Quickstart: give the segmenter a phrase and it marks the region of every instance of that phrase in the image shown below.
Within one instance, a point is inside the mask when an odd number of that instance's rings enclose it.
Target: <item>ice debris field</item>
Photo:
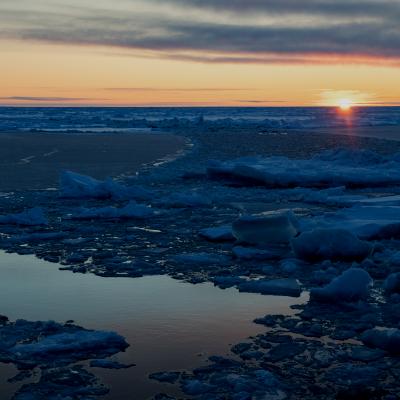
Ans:
[[[377,399],[394,400],[399,398],[400,360],[400,156],[393,151],[374,151],[374,141],[366,141],[360,148],[336,147],[347,144],[345,139],[335,140],[333,148],[309,152],[299,149],[297,157],[272,154],[246,154],[245,138],[241,150],[226,148],[224,155],[205,143],[211,138],[203,135],[192,152],[171,163],[119,182],[111,179],[101,181],[70,171],[61,174],[59,190],[9,194],[1,197],[0,247],[9,252],[32,254],[77,273],[92,273],[105,277],[133,277],[164,274],[195,284],[209,281],[221,288],[234,287],[243,292],[299,297],[303,291],[310,292],[310,302],[293,307],[296,311],[295,316],[275,315],[260,316],[255,322],[265,327],[265,332],[233,346],[231,357],[211,356],[209,364],[191,371],[153,371],[152,379],[181,387],[182,398],[207,399]],[[76,360],[98,359],[124,349],[127,345],[117,333],[93,332],[71,325],[61,327],[55,323],[9,322],[4,318],[0,327],[0,334],[8,339],[2,345],[2,360],[16,365],[21,370],[18,380],[34,364],[44,368],[40,380],[32,387],[24,385],[16,399],[37,399],[54,395],[63,381],[70,385],[68,395],[87,399],[103,394],[103,388],[86,372],[75,373],[78,366],[67,367]],[[84,377],[88,383],[83,391],[73,393],[73,387],[81,387]],[[95,361],[99,366],[120,368],[105,361]],[[53,359],[62,364],[55,370],[48,367]],[[168,395],[158,394],[155,399],[174,399]]]

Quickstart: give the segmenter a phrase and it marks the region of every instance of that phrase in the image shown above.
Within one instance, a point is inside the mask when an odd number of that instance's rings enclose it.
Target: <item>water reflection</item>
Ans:
[[[38,260],[32,256],[21,256],[0,252],[0,314],[6,315],[11,319],[47,320],[51,319],[62,322],[72,319],[86,328],[114,330],[126,337],[131,346],[126,353],[119,356],[117,360],[138,365],[128,370],[114,371],[94,369],[96,374],[101,377],[104,383],[112,387],[111,394],[106,398],[116,400],[145,399],[170,387],[147,380],[147,375],[151,372],[168,369],[173,370],[189,369],[204,364],[209,354],[226,354],[231,344],[239,342],[249,336],[262,332],[263,328],[252,323],[253,318],[270,313],[291,313],[289,306],[306,300],[304,295],[301,299],[240,293],[233,289],[221,290],[210,284],[193,285],[177,281],[165,276],[137,278],[103,278],[92,275],[74,274],[68,271],[59,271],[57,265]],[[1,398],[8,398],[16,386],[1,382],[0,390]],[[0,379],[4,380],[13,375],[14,367],[0,366]]]

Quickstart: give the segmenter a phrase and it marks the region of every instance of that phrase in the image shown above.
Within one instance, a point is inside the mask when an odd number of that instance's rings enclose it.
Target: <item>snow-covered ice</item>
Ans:
[[[60,178],[60,196],[64,198],[74,198],[78,199],[83,198],[95,198],[102,199],[111,198],[115,200],[127,200],[131,199],[140,200],[147,200],[153,197],[153,193],[152,192],[139,186],[125,186],[110,178],[106,179],[104,182],[91,177],[70,171],[62,171]]]
[[[363,261],[370,253],[373,247],[369,243],[359,239],[352,233],[344,229],[334,228],[322,228],[304,232],[292,240],[292,246],[295,253],[298,258],[309,261],[332,260],[336,261],[340,260],[347,261]]]
[[[210,178],[230,181],[244,185],[263,185],[271,187],[300,187],[353,186],[365,187],[384,186],[400,183],[400,159],[398,154],[392,157],[384,157],[370,151],[362,150],[354,151],[346,149],[338,149],[326,151],[309,159],[296,160],[285,157],[272,156],[268,158],[250,157],[224,162],[215,162],[209,165],[207,172]]]
[[[212,202],[209,198],[205,196],[198,193],[193,192],[191,193],[176,193],[169,196],[160,200],[159,203],[161,205],[168,208],[188,208],[203,207],[207,207],[211,206]]]
[[[19,213],[4,215],[0,215],[0,224],[6,224],[27,226],[46,225],[48,224],[48,220],[45,215],[44,210],[40,207],[33,207],[35,208],[28,209]]]
[[[297,234],[296,224],[297,224],[295,216],[290,212],[279,212],[266,215],[258,216],[244,216],[233,222],[232,227],[232,231],[234,236],[239,242],[260,245],[267,245],[281,243],[289,243],[292,238]]]
[[[368,272],[360,268],[350,268],[342,273],[341,275],[333,279],[329,284],[322,288],[315,288],[311,290],[311,299],[318,301],[335,303],[348,302],[356,302],[360,300],[366,299],[370,292],[370,290],[373,284],[373,281]]]
[[[226,225],[222,226],[202,229],[199,233],[200,236],[205,238],[210,241],[217,241],[215,242],[224,241],[231,241],[235,240],[235,239],[232,232],[232,226],[230,225]]]
[[[79,219],[83,220],[88,219],[140,219],[148,218],[154,215],[154,210],[147,206],[139,204],[132,200],[125,207],[119,208],[111,206],[96,208],[82,208],[76,213],[71,216],[72,219]]]
[[[393,293],[400,293],[400,272],[396,272],[398,273],[393,273],[389,275],[386,279],[384,283],[384,288],[386,292],[390,294]]]
[[[17,360],[31,360],[46,361],[51,357],[61,354],[68,354],[68,359],[77,360],[86,359],[91,352],[95,351],[111,349],[110,354],[116,353],[114,349],[125,348],[128,346],[123,337],[113,332],[93,331],[80,330],[80,331],[60,333],[42,337],[37,342],[29,343],[22,343],[14,346],[10,350],[15,356]]]
[[[233,254],[236,258],[244,260],[274,260],[279,259],[282,255],[282,249],[261,249],[253,247],[236,246],[232,248]]]
[[[249,292],[259,293],[269,295],[277,295],[286,296],[299,297],[301,293],[301,287],[299,283],[296,279],[286,278],[288,279],[262,280],[264,279],[248,281],[240,284],[239,283],[238,287],[240,291]]]
[[[361,338],[364,344],[368,346],[385,350],[390,353],[398,355],[400,354],[400,330],[395,328],[388,329],[384,329],[374,328],[364,332]]]
[[[333,213],[326,213],[323,215],[312,218],[305,218],[300,221],[301,230],[309,230],[313,228],[340,228],[349,230],[362,239],[386,239],[395,238],[400,236],[400,206],[388,205],[381,205],[378,201],[375,205],[358,205],[348,208],[341,209]]]

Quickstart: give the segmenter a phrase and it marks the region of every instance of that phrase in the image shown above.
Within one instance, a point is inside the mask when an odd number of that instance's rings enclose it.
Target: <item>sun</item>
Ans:
[[[353,102],[349,99],[340,99],[338,102],[338,104],[339,108],[343,111],[347,111],[350,110],[353,105]]]

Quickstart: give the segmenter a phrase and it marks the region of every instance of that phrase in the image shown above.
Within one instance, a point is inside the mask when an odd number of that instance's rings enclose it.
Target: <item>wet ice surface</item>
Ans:
[[[305,289],[322,288],[310,303],[298,307],[299,316],[285,317],[267,309],[259,311],[257,322],[267,327],[248,343],[236,343],[228,359],[212,358],[208,367],[191,370],[196,365],[182,366],[188,371],[181,375],[156,375],[155,378],[178,380],[185,393],[200,399],[259,398],[322,399],[357,397],[396,400],[400,370],[398,341],[399,289],[395,275],[385,282],[389,275],[400,271],[399,253],[400,224],[398,199],[400,179],[398,159],[399,144],[371,139],[295,134],[268,137],[240,130],[204,133],[192,130],[190,137],[197,145],[192,152],[170,164],[144,172],[137,178],[126,179],[123,184],[144,187],[154,195],[139,202],[155,211],[135,218],[119,211],[130,199],[116,199],[108,190],[105,196],[86,196],[82,199],[60,198],[57,192],[17,193],[0,199],[3,209],[14,215],[33,205],[42,207],[49,220],[48,225],[23,227],[8,222],[2,226],[2,248],[22,254],[34,254],[73,271],[104,276],[105,289],[115,276],[135,277],[164,274],[193,283],[208,282],[199,286],[187,286],[189,292],[205,287],[214,290],[209,281],[222,288],[236,287],[242,291],[292,295],[294,304],[299,301],[299,292]],[[268,160],[254,163],[254,159],[232,167],[231,161],[244,156],[261,156]],[[292,171],[286,169],[285,162],[270,156],[284,156],[308,161],[293,163]],[[301,188],[305,175],[298,176],[299,164],[312,170],[313,177]],[[210,159],[220,160],[218,174],[206,174]],[[314,179],[322,160],[329,179]],[[83,208],[91,210],[84,222],[73,217]],[[241,296],[229,289],[234,295],[238,310],[234,309],[232,315],[240,315]],[[168,360],[159,370],[170,371],[177,369]],[[296,178],[279,185],[279,178],[291,174]],[[201,310],[212,310],[215,304],[199,304]],[[347,147],[344,152],[323,152],[336,147]],[[166,279],[153,276],[132,281]],[[384,204],[384,218],[376,211]],[[351,179],[345,179],[347,171],[355,172]],[[360,285],[352,285],[351,280],[360,278]],[[123,190],[125,194],[134,197],[132,190]],[[226,313],[228,306],[225,302],[220,310]],[[376,328],[391,328],[382,334]],[[368,202],[368,213],[361,207]],[[224,335],[237,329],[231,326]],[[159,332],[159,324],[155,323],[154,330]],[[197,337],[188,334],[189,342]],[[174,360],[180,353],[173,350]],[[229,340],[226,336],[221,341],[228,344]],[[125,334],[118,325],[116,331]],[[367,180],[371,171],[374,179]]]
[[[298,299],[248,294],[239,294],[233,289],[222,291],[208,283],[194,286],[177,281],[165,276],[146,277],[137,279],[105,278],[59,271],[56,265],[39,260],[31,256],[23,256],[0,253],[0,301],[2,313],[14,320],[20,318],[36,321],[52,319],[61,322],[73,319],[76,323],[90,329],[116,331],[125,337],[130,346],[125,353],[121,353],[114,358],[124,363],[134,363],[138,365],[127,370],[110,371],[94,369],[96,376],[100,377],[102,382],[111,387],[110,399],[147,398],[166,388],[146,378],[148,374],[166,369],[183,370],[206,364],[207,357],[213,354],[225,355],[229,350],[229,344],[243,340],[262,331],[261,327],[252,323],[253,318],[266,313],[293,313],[288,306],[304,301],[305,297]],[[15,389],[16,385],[5,384],[5,379],[14,375],[14,367],[0,366],[1,375],[0,392],[5,400]]]

